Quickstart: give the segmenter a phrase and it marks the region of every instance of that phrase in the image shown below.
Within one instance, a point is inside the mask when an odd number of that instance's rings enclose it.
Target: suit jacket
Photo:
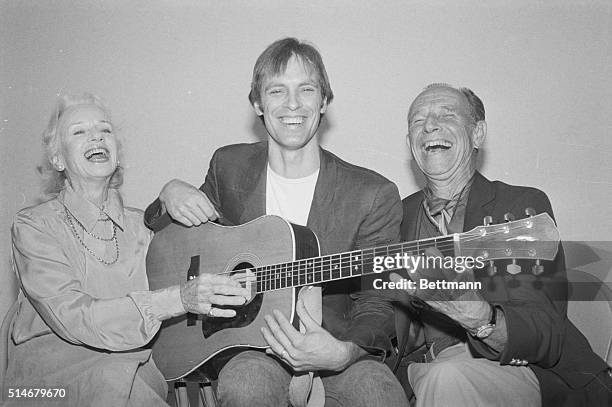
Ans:
[[[476,279],[482,282],[482,294],[489,302],[502,308],[504,312],[508,331],[508,342],[501,353],[492,352],[483,342],[468,335],[470,346],[476,355],[498,361],[503,365],[507,364],[518,365],[525,360],[538,377],[544,406],[577,405],[575,401],[581,397],[578,393],[588,385],[600,371],[607,369],[606,363],[593,352],[587,340],[567,318],[567,283],[563,251],[561,245],[554,261],[542,261],[545,272],[536,278],[531,272],[532,261],[517,261],[522,269],[521,273],[513,276],[506,272],[507,261],[496,261],[498,272],[493,278],[482,272],[475,271]],[[551,205],[546,195],[538,189],[511,185],[498,181],[491,182],[477,172],[470,190],[464,221],[464,232],[482,224],[484,216],[491,215],[494,223],[504,223],[503,215],[509,211],[519,218],[529,206],[539,213],[546,212],[553,216]],[[416,240],[417,218],[424,197],[423,191],[419,191],[403,200],[404,217],[401,229],[402,240]],[[404,314],[396,318],[400,335],[406,332],[408,315]],[[400,341],[408,339],[400,336]]]
[[[316,185],[307,225],[319,238],[322,255],[381,245],[386,245],[399,241],[399,229],[402,213],[398,190],[393,183],[373,171],[347,163],[326,150],[320,149],[320,172]],[[213,155],[204,184],[200,187],[221,214],[221,222],[227,224],[242,224],[265,214],[266,207],[265,196],[268,147],[266,142],[250,144],[238,144],[220,148]],[[349,340],[371,352],[383,355],[391,349],[391,338],[395,332],[393,321],[393,306],[389,300],[366,290],[362,290],[360,278],[326,283],[323,288],[323,326],[340,340]],[[158,230],[170,222],[168,214],[161,214],[161,204],[156,200],[145,211],[145,223],[154,230]]]

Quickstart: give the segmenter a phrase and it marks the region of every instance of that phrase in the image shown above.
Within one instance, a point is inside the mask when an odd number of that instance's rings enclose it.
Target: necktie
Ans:
[[[470,189],[473,179],[472,177],[463,188],[450,199],[439,198],[435,196],[429,187],[426,187],[424,191],[425,195],[425,199],[423,203],[426,213],[430,220],[436,225],[439,232],[443,235],[448,235],[448,225],[451,221],[457,206],[463,197]]]
[[[447,225],[451,221],[455,206],[457,205],[460,195],[454,197],[450,200],[436,197],[429,195],[424,202],[426,213],[437,227],[439,232],[443,235],[448,235]]]

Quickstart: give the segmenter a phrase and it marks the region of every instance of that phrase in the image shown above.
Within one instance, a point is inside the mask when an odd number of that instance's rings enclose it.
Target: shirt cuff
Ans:
[[[180,295],[180,287],[179,285],[151,292],[151,313],[160,321],[184,314],[186,312],[183,306]]]

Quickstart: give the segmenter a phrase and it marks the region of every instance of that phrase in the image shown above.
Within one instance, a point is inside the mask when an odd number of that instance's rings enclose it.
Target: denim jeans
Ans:
[[[245,351],[231,359],[220,372],[217,392],[220,404],[224,407],[283,407],[289,405],[288,393],[289,383],[292,377],[290,369],[276,359],[258,351]],[[360,360],[341,372],[321,372],[326,398],[325,407],[406,407],[408,402],[401,386],[389,368],[381,362],[370,360]]]

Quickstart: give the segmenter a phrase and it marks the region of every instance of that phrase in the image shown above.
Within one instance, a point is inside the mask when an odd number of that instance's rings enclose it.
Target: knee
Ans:
[[[246,351],[234,357],[224,366],[219,375],[217,394],[221,405],[234,407],[247,406],[288,405],[288,388],[290,376],[274,359],[261,352],[253,351]]]
[[[387,366],[380,362],[371,360],[363,360],[354,364],[338,375],[333,384],[334,388],[331,392],[338,393],[338,399],[345,401],[337,404],[341,405],[366,406],[372,405],[403,406],[409,405],[408,404],[404,391],[398,380]]]
[[[466,370],[459,364],[452,361],[447,362],[431,363],[427,372],[421,380],[422,382],[418,387],[439,392],[453,393],[457,391],[463,392],[473,386],[466,374]]]
[[[387,366],[380,362],[372,360],[363,360],[354,364],[347,369],[344,381],[362,389],[377,389],[377,391],[381,389],[387,389],[391,387],[399,386],[399,382]]]

